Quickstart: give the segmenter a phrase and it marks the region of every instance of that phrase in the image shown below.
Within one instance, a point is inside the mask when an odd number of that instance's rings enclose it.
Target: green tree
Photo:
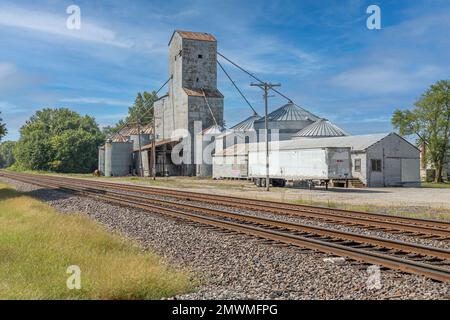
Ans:
[[[15,147],[16,143],[15,141],[6,141],[0,144],[0,168],[5,168],[9,167],[15,163],[15,159],[14,156],[13,151]]]
[[[142,94],[140,93],[137,94],[134,104],[129,108],[128,115],[125,122],[133,125],[133,124],[139,122],[144,125],[151,123],[153,116],[153,111],[152,107],[154,102],[158,99],[156,92],[149,93],[145,91]]]
[[[146,125],[152,122],[153,116],[153,111],[152,107],[154,102],[159,99],[155,91],[150,93],[145,91],[142,93],[138,92],[136,96],[135,101],[129,108],[127,117],[118,121],[115,126],[108,126],[103,128],[102,131],[106,137],[112,136],[117,133],[122,129],[128,126],[135,126],[139,121],[141,125]]]
[[[50,165],[51,170],[59,172],[89,172],[96,168],[97,162],[98,147],[99,145],[98,136],[92,134],[82,129],[69,129],[51,139],[52,147],[54,151],[54,156]]]
[[[53,170],[59,172],[90,172],[96,168],[97,160],[97,148],[104,141],[104,136],[93,118],[88,116],[81,116],[77,113],[65,108],[55,109],[48,108],[36,112],[26,123],[20,130],[21,135],[14,150],[14,155],[19,167],[32,170]]]
[[[436,175],[435,182],[442,182],[442,173],[445,162],[445,157],[450,145],[449,141],[450,135],[450,80],[441,80],[432,85],[421,97],[415,104],[415,107],[411,110],[396,110],[393,115],[392,120],[393,126],[397,129],[401,135],[416,135],[418,144],[425,144],[427,149],[427,161],[430,161],[433,166],[436,170]]]
[[[106,126],[101,129],[102,133],[105,137],[109,137],[115,134],[120,131],[120,127],[123,120],[121,120],[117,125],[113,126]]]
[[[0,116],[0,142],[1,140],[7,133],[6,125],[3,123],[2,122],[3,120]],[[1,111],[0,113],[1,115]]]

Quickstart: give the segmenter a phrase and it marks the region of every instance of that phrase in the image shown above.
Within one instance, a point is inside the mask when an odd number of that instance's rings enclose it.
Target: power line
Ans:
[[[236,67],[248,75],[253,78],[257,81],[262,84],[266,83],[265,82],[254,75],[240,66],[239,65],[223,55],[219,52],[217,52],[217,54]],[[268,88],[271,90],[275,92],[281,96],[286,99],[290,102],[294,101],[279,91],[273,88]]]
[[[205,93],[204,89],[202,88],[203,97],[207,105],[212,117],[214,122],[217,127],[218,125],[218,124],[216,120],[216,118],[210,106]]]
[[[228,78],[239,93],[248,105],[251,108],[255,115],[257,114],[256,110],[254,108],[250,103],[242,92],[238,87],[231,77],[224,68],[221,63],[217,60],[217,62],[219,66]]]
[[[131,120],[135,120],[134,119],[130,119],[127,121],[118,128],[117,134],[121,136],[120,131],[126,127],[131,124]],[[153,99],[152,104],[149,109],[144,112],[140,117],[141,119],[145,116],[152,110],[153,110],[154,104],[155,101]],[[172,76],[155,92],[155,94],[153,95],[157,96],[160,91],[165,87],[170,80],[171,80]],[[144,107],[147,107],[148,105],[148,101],[145,101],[144,103]],[[136,120],[139,121],[139,119]]]
[[[138,131],[139,151],[139,175],[143,177],[144,173],[142,155],[141,136],[141,132],[140,128],[141,122],[140,120],[147,115],[147,113],[154,109],[154,104],[155,100],[152,99],[152,104],[149,109],[145,111],[142,115],[140,115],[139,119],[136,119],[136,123]],[[126,127],[131,124],[131,120],[135,119],[130,119],[120,126],[116,134],[123,138],[123,135],[119,132]],[[153,95],[157,97],[159,92],[163,89],[172,78],[172,75]],[[155,143],[156,135],[155,125],[153,126],[153,147]],[[148,107],[148,101],[144,101],[144,107]],[[155,118],[153,115],[153,124],[155,123]],[[154,170],[153,168],[153,177],[155,180]],[[113,135],[109,137],[106,139],[110,139]],[[153,151],[154,153],[154,146]]]

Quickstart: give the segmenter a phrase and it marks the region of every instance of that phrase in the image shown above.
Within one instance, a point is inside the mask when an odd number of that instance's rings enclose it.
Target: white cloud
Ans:
[[[115,106],[129,106],[133,103],[125,100],[121,100],[106,98],[84,97],[82,98],[64,98],[60,100],[61,102],[70,103],[94,104],[112,105]]]
[[[305,75],[323,68],[319,57],[296,46],[284,43],[277,39],[272,37],[246,34],[245,47],[243,49],[241,41],[237,48],[226,49],[224,55],[238,63],[249,71],[261,74],[286,75]]]
[[[112,123],[115,122],[116,122],[127,117],[129,115],[126,113],[120,113],[116,114],[110,114],[98,116],[95,118],[98,120],[108,121]],[[108,124],[102,124],[105,126],[110,125]],[[110,120],[112,121],[109,121]]]
[[[64,12],[60,15],[39,11],[26,9],[13,6],[4,6],[0,6],[0,26],[24,29],[36,32],[45,33],[73,39],[77,40],[93,42],[127,48],[133,46],[132,42],[118,39],[117,35],[114,31],[107,29],[87,20],[83,15],[83,10],[81,10],[81,29],[69,30],[66,26],[66,21],[69,16]]]
[[[0,63],[0,90],[2,85],[2,84],[6,84],[8,81],[9,80],[17,74],[17,71],[14,65],[10,63]]]
[[[37,79],[26,75],[18,70],[16,66],[12,63],[0,62],[0,93],[10,93],[29,84],[36,81]]]
[[[0,101],[0,110],[2,113],[13,114],[21,113],[30,111],[29,110],[29,109],[15,105],[6,101]]]
[[[391,119],[391,115],[383,115],[385,116],[371,117],[357,117],[344,119],[340,119],[338,116],[336,121],[338,121],[343,124],[354,123],[390,123]]]
[[[415,68],[409,68],[390,65],[380,65],[375,62],[372,66],[363,66],[345,71],[330,79],[330,83],[335,86],[351,90],[355,92],[362,92],[372,94],[402,93],[425,87],[435,81],[442,70],[434,65],[426,65]]]

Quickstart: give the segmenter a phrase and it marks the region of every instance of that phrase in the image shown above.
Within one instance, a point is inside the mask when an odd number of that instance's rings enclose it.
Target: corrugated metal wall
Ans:
[[[132,158],[133,142],[112,142],[105,144],[105,176],[125,176],[129,174],[132,166]]]
[[[213,178],[217,179],[226,178],[248,178],[248,155],[238,155],[234,156],[213,156]]]
[[[103,175],[105,172],[105,148],[106,147],[103,146],[99,147],[98,160],[98,169]]]

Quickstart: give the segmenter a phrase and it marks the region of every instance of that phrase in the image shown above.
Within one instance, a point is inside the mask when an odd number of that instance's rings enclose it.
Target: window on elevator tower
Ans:
[[[203,57],[202,53],[201,55],[200,53],[198,56],[198,59],[202,59]]]

